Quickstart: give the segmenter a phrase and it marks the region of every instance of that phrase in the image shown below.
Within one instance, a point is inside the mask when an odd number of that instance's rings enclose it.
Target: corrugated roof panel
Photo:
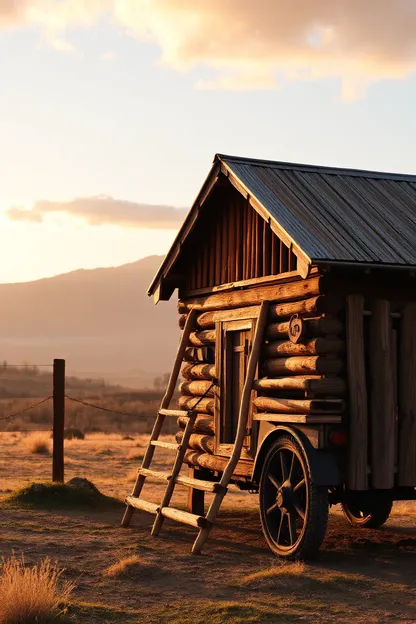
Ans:
[[[219,155],[219,157],[247,189],[263,206],[312,260],[346,262],[375,263],[416,266],[416,176],[352,170],[247,159]]]

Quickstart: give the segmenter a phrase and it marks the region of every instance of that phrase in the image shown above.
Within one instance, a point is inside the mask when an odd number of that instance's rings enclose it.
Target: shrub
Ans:
[[[119,578],[128,577],[132,577],[144,579],[150,579],[155,572],[158,572],[160,576],[160,571],[147,562],[143,561],[141,557],[133,555],[129,557],[123,558],[108,567],[104,572],[104,576]]]
[[[40,563],[30,568],[26,567],[23,556],[19,558],[13,555],[10,559],[3,561],[0,578],[0,623],[5,624],[45,624],[62,621],[63,612],[62,606],[68,599],[74,587],[71,582],[59,582],[63,571],[46,558]]]
[[[28,451],[33,454],[50,454],[50,440],[48,432],[35,432],[25,437],[24,443]]]
[[[66,428],[64,431],[64,439],[71,440],[73,439],[84,440],[85,436],[83,432],[80,429],[72,427],[73,428]]]

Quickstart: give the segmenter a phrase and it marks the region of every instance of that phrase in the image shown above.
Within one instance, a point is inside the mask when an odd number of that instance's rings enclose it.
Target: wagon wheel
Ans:
[[[342,509],[345,517],[352,526],[360,528],[379,528],[388,520],[392,507],[392,501],[388,498],[380,496],[371,500],[364,505],[352,500],[342,503]]]
[[[260,513],[263,532],[269,548],[277,555],[291,559],[300,558],[304,559],[313,556],[320,547],[325,535],[328,518],[328,491],[326,487],[319,487],[313,484],[305,449],[289,434],[283,434],[272,445],[267,453],[263,466],[259,487],[260,501]]]

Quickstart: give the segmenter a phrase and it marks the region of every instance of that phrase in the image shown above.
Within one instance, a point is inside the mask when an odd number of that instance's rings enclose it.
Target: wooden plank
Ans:
[[[220,284],[222,280],[221,279],[221,259],[222,237],[222,233],[220,220],[219,215],[215,223],[216,235],[216,241],[215,245],[216,249],[215,260],[215,284]]]
[[[302,375],[307,374],[339,374],[343,369],[343,363],[341,360],[331,356],[294,356],[292,357],[286,357],[270,359],[265,360],[262,367],[264,374],[274,376],[284,376],[294,374],[298,374]]]
[[[214,363],[214,348],[212,347],[202,346],[204,347],[186,347],[184,354],[183,359],[188,362]]]
[[[179,313],[184,313],[188,312],[192,309],[199,311],[213,311],[243,306],[260,304],[265,300],[286,302],[320,295],[325,285],[325,276],[315,276],[305,280],[299,279],[288,283],[260,286],[244,290],[229,292],[216,293],[205,297],[192,297],[184,301],[179,301],[178,308]]]
[[[236,281],[236,206],[232,201],[229,207],[228,239],[228,281],[232,282]]]
[[[222,241],[221,254],[221,282],[224,283],[228,281],[228,259],[228,228],[229,230],[228,214],[226,210],[223,210],[221,214]]]
[[[272,233],[268,222],[263,221],[263,266],[262,275],[264,276],[272,274],[272,270],[271,245],[271,239]]]
[[[416,486],[416,362],[416,303],[408,303],[403,310],[400,331],[400,340],[399,365],[400,369],[399,400],[400,409],[399,414],[398,476],[398,486]]]
[[[237,282],[220,283],[211,287],[192,290],[193,291],[185,290],[181,291],[181,298],[186,299],[189,297],[197,297],[217,293],[235,290],[239,290],[253,286],[267,285],[272,284],[282,284],[303,279],[299,274],[297,270],[283,274],[267,275],[262,277],[247,279],[243,279]],[[317,267],[312,267],[308,277],[320,274]],[[326,273],[325,277],[326,283],[330,276]],[[327,292],[331,291],[327,288]]]
[[[197,318],[197,323],[200,328],[209,328],[214,327],[217,322],[250,319],[257,318],[261,307],[258,305],[240,308],[223,310],[201,313]]]
[[[379,299],[374,301],[373,308],[373,314],[371,318],[370,343],[371,408],[371,453],[372,487],[379,489],[389,489],[394,487],[394,441],[395,419],[392,341],[392,327],[390,313],[390,303],[385,300]]]
[[[262,392],[273,391],[299,391],[310,392],[317,396],[324,396],[328,397],[335,396],[344,396],[346,392],[346,384],[345,380],[338,377],[328,377],[324,378],[317,375],[305,375],[301,376],[270,378],[264,378],[256,380],[253,385],[254,389]]]
[[[236,275],[235,280],[239,281],[243,279],[244,272],[243,263],[243,251],[244,247],[243,243],[244,239],[243,222],[243,216],[242,211],[239,204],[237,203],[235,217],[236,215],[236,247],[235,251],[236,263]]]
[[[274,413],[285,414],[322,414],[326,413],[333,414],[338,414],[342,412],[344,408],[344,401],[337,399],[287,399],[261,396],[254,399],[254,405],[260,410]]]
[[[258,421],[263,421],[277,423],[289,423],[312,424],[334,424],[341,423],[342,419],[338,413],[333,415],[327,414],[312,415],[308,414],[288,414],[284,413],[280,414],[274,413],[265,413],[259,412],[253,416],[253,420]]]
[[[347,363],[348,375],[349,409],[348,456],[348,487],[352,490],[366,490],[368,485],[367,469],[368,422],[367,391],[365,363],[364,324],[364,298],[360,295],[348,295],[347,300]]]
[[[263,348],[264,357],[278,357],[282,355],[314,355],[337,354],[341,353],[345,350],[345,345],[344,341],[334,338],[335,339],[321,338],[314,338],[303,341],[305,342],[294,343],[289,340],[283,341],[271,342]]]
[[[280,245],[280,241],[276,235],[271,231],[271,275],[275,275],[279,274],[279,263]]]
[[[215,224],[211,224],[209,232],[209,272],[208,287],[213,287],[215,283],[215,269],[216,239]]]

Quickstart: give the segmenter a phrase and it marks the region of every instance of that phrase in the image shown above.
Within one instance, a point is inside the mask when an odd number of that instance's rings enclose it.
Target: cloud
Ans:
[[[129,0],[0,0],[0,22],[10,25],[35,24],[54,36],[67,27],[89,27],[104,15],[123,27],[129,35],[159,44],[162,62],[181,71],[196,67],[214,69],[214,79],[197,83],[202,88],[232,89],[273,88],[282,80],[311,80],[329,78],[342,78],[344,96],[353,97],[369,84],[382,79],[400,79],[416,72],[416,0],[248,0]]]
[[[180,209],[169,206],[144,204],[114,199],[107,196],[97,196],[86,198],[79,198],[65,202],[39,201],[29,210],[19,207],[11,207],[4,212],[11,221],[24,221],[32,223],[42,223],[47,215],[59,213],[82,219],[89,225],[95,226],[102,225],[116,225],[126,227],[131,227],[155,229],[178,229],[182,223],[188,211],[187,209]]]

